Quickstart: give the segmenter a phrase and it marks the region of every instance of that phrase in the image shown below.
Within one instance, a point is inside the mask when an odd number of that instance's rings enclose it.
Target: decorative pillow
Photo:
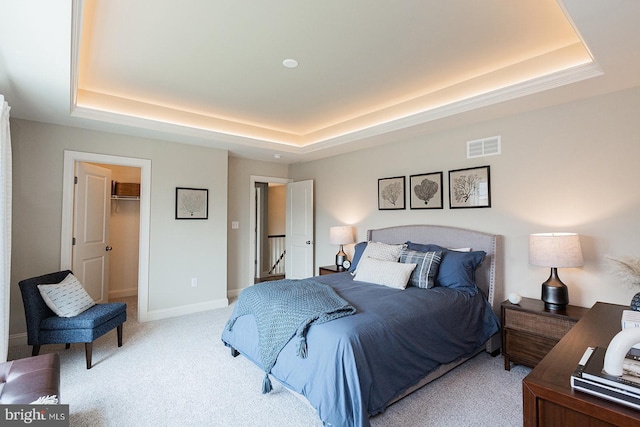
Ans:
[[[407,246],[404,244],[394,245],[377,242],[368,242],[367,246],[363,252],[362,257],[363,258],[367,257],[385,261],[397,262],[399,258],[401,250]]]
[[[354,273],[358,264],[366,247],[367,247],[367,242],[358,242],[354,247],[354,253],[349,270],[352,274]]]
[[[442,251],[421,252],[408,249],[402,249],[400,256],[400,263],[415,263],[417,266],[413,271],[409,279],[408,285],[423,288],[431,288],[435,286],[435,281],[439,268],[442,257]]]
[[[57,284],[42,284],[38,285],[39,291],[48,307],[56,314],[61,317],[73,317],[85,311],[96,304],[95,303],[78,280],[73,274],[68,274],[66,278],[61,282]]]
[[[405,289],[412,272],[415,268],[417,264],[406,263],[402,263],[380,260],[363,256],[360,260],[359,265],[353,280],[373,283],[387,286],[399,289]]]
[[[436,285],[446,287],[465,290],[473,294],[477,293],[477,289],[475,281],[475,270],[482,262],[487,254],[483,251],[462,252],[450,250],[434,244],[418,244],[407,241],[408,249],[425,252],[436,251],[442,251],[443,255],[436,278]]]

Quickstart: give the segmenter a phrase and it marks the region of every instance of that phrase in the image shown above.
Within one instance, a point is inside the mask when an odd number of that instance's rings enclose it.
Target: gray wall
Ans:
[[[152,159],[150,277],[149,308],[160,311],[223,299],[251,283],[249,209],[251,175],[315,180],[316,266],[333,264],[337,247],[328,243],[329,226],[341,224],[355,224],[359,240],[365,239],[366,229],[401,224],[428,223],[472,228],[505,235],[505,295],[514,292],[539,299],[540,283],[548,278],[548,270],[528,265],[528,234],[543,231],[574,231],[580,233],[585,259],[584,268],[560,270],[560,276],[570,288],[571,304],[589,306],[598,301],[627,304],[636,290],[622,287],[606,268],[602,255],[640,255],[640,196],[639,192],[640,126],[640,87],[630,90],[406,140],[397,143],[292,166],[228,157],[226,151],[12,119],[14,178],[11,311],[11,335],[24,332],[23,308],[17,287],[17,280],[58,269],[60,261],[60,243],[63,149]],[[492,208],[450,210],[445,192],[445,209],[393,211],[377,211],[377,178],[443,171],[446,187],[448,170],[490,164],[491,170]],[[209,221],[174,221],[174,194],[176,185],[209,188],[210,208]],[[502,155],[467,161],[465,154],[466,141],[494,135],[503,135]],[[200,277],[199,288],[190,288],[190,277]],[[239,221],[240,228],[232,231],[230,221]]]
[[[540,284],[549,276],[549,269],[528,265],[528,235],[537,232],[568,231],[580,233],[585,260],[584,268],[560,269],[559,275],[568,286],[572,305],[590,306],[597,301],[628,304],[637,289],[624,288],[614,279],[603,260],[604,255],[640,255],[640,119],[640,87],[630,90],[424,136],[380,147],[367,149],[326,159],[293,165],[289,172],[294,180],[313,179],[315,183],[316,233],[316,266],[333,264],[337,247],[328,243],[329,226],[354,223],[359,240],[365,239],[367,229],[402,224],[430,223],[464,227],[505,235],[505,295],[513,292],[540,299]],[[377,206],[377,185],[380,178],[417,174],[443,170],[446,189],[449,170],[487,165],[491,167],[492,208],[449,210],[447,188],[443,210],[411,210],[395,211],[378,211]],[[502,155],[466,160],[466,141],[502,135]]]
[[[228,252],[229,260],[228,264],[229,292],[231,296],[237,295],[241,289],[253,284],[252,265],[253,259],[251,255],[249,222],[251,214],[250,209],[250,200],[254,193],[250,186],[250,179],[251,175],[278,178],[287,178],[289,167],[285,164],[250,160],[239,158],[229,157],[229,193],[228,208],[229,226]],[[239,221],[239,229],[231,229],[231,221]]]
[[[227,278],[227,181],[228,155],[226,151],[187,145],[20,120],[11,120],[11,130],[13,154],[13,202],[11,316],[10,334],[15,335],[25,332],[23,307],[17,283],[21,279],[58,270],[60,265],[63,158],[63,150],[69,150],[151,159],[151,196],[149,288],[149,310],[157,313],[196,310],[201,304],[226,302]],[[175,187],[209,188],[209,220],[175,221]],[[191,287],[191,277],[199,277],[198,287]]]

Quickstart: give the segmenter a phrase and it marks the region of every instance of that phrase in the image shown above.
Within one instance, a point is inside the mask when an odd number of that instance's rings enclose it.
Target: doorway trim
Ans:
[[[249,247],[250,253],[248,258],[251,262],[248,273],[247,287],[254,284],[255,265],[256,259],[255,255],[256,247],[256,240],[255,235],[256,225],[255,210],[256,212],[255,189],[255,184],[258,182],[271,183],[286,184],[294,181],[293,179],[285,178],[250,175],[249,198],[250,203],[249,210],[250,214],[249,223],[249,236],[250,242]]]
[[[70,269],[72,264],[73,209],[75,162],[90,162],[135,167],[139,167],[141,173],[139,247],[138,290],[138,321],[145,322],[149,319],[148,301],[149,297],[149,258],[150,236],[150,195],[151,173],[151,160],[146,159],[64,150],[63,183],[61,240],[61,257],[60,266],[61,270]]]

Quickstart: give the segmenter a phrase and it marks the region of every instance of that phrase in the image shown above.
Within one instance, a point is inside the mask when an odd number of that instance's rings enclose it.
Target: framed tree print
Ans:
[[[405,209],[405,176],[395,177],[379,179],[378,182],[378,210],[394,210]]]
[[[453,170],[449,171],[449,200],[451,209],[462,208],[482,208],[491,207],[490,178],[490,166],[483,166],[481,167]]]
[[[416,175],[411,175],[409,179],[410,183],[410,209],[443,209],[443,193],[442,186],[443,172],[435,172]]]
[[[208,189],[186,188],[176,187],[175,219],[208,219]]]

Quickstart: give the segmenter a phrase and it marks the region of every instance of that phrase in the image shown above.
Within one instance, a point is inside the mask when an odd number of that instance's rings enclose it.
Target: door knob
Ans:
[[[309,240],[305,242],[305,243],[309,245],[313,243],[313,242]]]
[[[108,251],[106,252],[112,251],[113,248],[110,246],[106,246],[105,250]]]

